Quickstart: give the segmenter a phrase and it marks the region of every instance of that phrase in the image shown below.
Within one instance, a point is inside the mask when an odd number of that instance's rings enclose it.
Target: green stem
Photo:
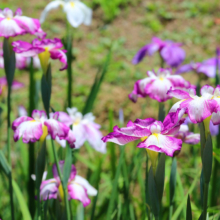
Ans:
[[[60,169],[58,158],[57,152],[56,152],[54,144],[53,139],[51,139],[52,147],[54,156],[57,169],[59,177],[61,181],[62,186],[64,194],[64,198],[66,213],[66,220],[70,220],[70,209],[68,199],[67,190],[67,186],[64,185],[63,176]]]
[[[8,85],[8,89],[7,106],[7,124],[8,122],[7,131],[7,141],[8,157],[8,161],[11,168],[12,171],[11,154],[11,146],[10,142],[11,126],[10,116],[11,108],[11,87],[12,86]],[[11,171],[9,178],[9,186],[10,198],[11,214],[11,219],[14,220],[14,210],[13,195],[12,178],[12,173]]]
[[[169,207],[169,220],[171,220],[173,212],[173,205],[172,203]]]
[[[32,217],[34,217],[35,209],[35,195],[34,188],[35,190],[34,184],[35,184],[31,177],[32,174],[35,173],[35,156],[34,143],[29,143],[29,163],[28,170],[29,168],[28,175],[28,179],[29,177],[28,183],[28,187],[29,205],[29,209]],[[32,112],[35,108],[35,99],[34,101],[35,93],[35,82],[34,77],[33,62],[33,58],[31,58],[30,70],[29,75],[30,79],[29,77],[29,116],[31,116]]]
[[[209,183],[205,183],[204,188],[203,203],[203,220],[206,220],[207,213],[207,209],[208,197],[208,193]]]
[[[165,107],[163,102],[159,102],[159,106],[158,119],[159,121],[163,121],[165,117]]]
[[[149,220],[153,218],[150,217],[149,205],[150,207],[149,200],[148,185],[148,154],[146,154],[146,161],[145,176],[145,197],[146,209],[146,213],[148,217]]]

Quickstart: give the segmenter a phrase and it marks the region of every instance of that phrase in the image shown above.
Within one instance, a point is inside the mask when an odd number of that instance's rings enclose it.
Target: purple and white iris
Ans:
[[[173,105],[170,111],[170,112],[174,112],[178,109],[180,108],[187,109],[185,113],[189,115],[190,120],[194,123],[198,123],[202,122],[205,118],[211,117],[211,121],[212,121],[214,125],[220,124],[220,104],[219,106],[220,100],[220,86],[217,86],[214,90],[214,88],[208,85],[206,85],[201,88],[200,94],[201,92],[201,97],[197,97],[195,89],[191,89],[188,91],[189,92],[176,89],[172,90],[172,89],[168,91],[168,95],[182,100]]]
[[[47,5],[42,13],[40,18],[40,22],[43,23],[44,22],[49,11],[62,7],[63,11],[66,13],[67,19],[72,26],[76,28],[77,27],[82,24],[89,25],[91,24],[92,14],[92,10],[80,1],[78,0],[67,0],[63,1],[61,0],[57,0],[51,2]]]
[[[76,108],[67,108],[67,110],[68,114],[64,112],[59,112],[59,120],[68,126],[72,125],[72,131],[76,139],[75,146],[76,148],[80,148],[87,140],[91,146],[97,151],[101,152],[102,153],[106,153],[106,144],[101,141],[101,139],[103,136],[101,132],[100,131],[101,126],[98,124],[94,122],[95,118],[92,113],[88,113],[83,116],[82,113],[78,112]],[[61,146],[65,146],[65,143],[61,143]]]
[[[54,113],[52,117],[48,119],[46,114],[45,111],[34,110],[32,113],[32,117],[24,116],[22,116],[16,119],[12,124],[12,128],[14,131],[14,141],[18,141],[22,136],[22,141],[25,143],[35,142],[39,140],[43,140],[45,139],[47,135],[49,135],[54,139],[58,138],[61,140],[65,139],[69,143],[71,148],[75,147],[74,146],[75,138],[73,133],[68,126],[67,126],[63,123],[59,121],[58,120],[59,114],[58,112]]]
[[[173,113],[169,113],[164,120],[163,123],[152,118],[143,119],[136,119],[134,122],[130,121],[128,122],[127,127],[123,128],[116,126],[113,128],[113,132],[102,138],[103,142],[112,142],[121,145],[123,145],[136,140],[141,139],[141,142],[136,146],[140,148],[145,148],[156,152],[160,152],[164,153],[169,156],[173,157],[175,152],[176,151],[180,151],[182,146],[182,140],[178,139],[174,136],[179,130],[181,125],[185,119],[181,119],[186,109],[179,109]]]
[[[155,52],[159,51],[160,54],[162,58],[168,66],[173,67],[177,67],[182,63],[185,58],[185,51],[181,48],[182,44],[180,43],[173,42],[168,40],[164,41],[156,37],[153,37],[151,43],[148,44],[141,48],[134,57],[132,61],[133,64],[137,64],[142,61],[142,60],[146,55],[150,56],[154,54]]]
[[[4,10],[0,10],[0,36],[7,38],[12,37],[19,35],[28,34],[26,33],[34,34],[41,30],[40,27],[40,23],[38,19],[35,19],[24,16],[22,16],[22,10],[19,8],[16,10],[14,14],[13,13],[9,8],[5,8]]]
[[[52,39],[42,39],[44,40],[35,39],[30,43],[23,41],[16,41],[12,42],[13,49],[16,53],[20,53],[21,54],[25,57],[32,57],[38,55],[41,63],[42,68],[48,69],[47,68],[50,57],[52,59],[59,59],[62,64],[63,64],[60,70],[63,70],[67,68],[67,63],[66,50],[62,50],[63,45],[60,39],[56,38]]]
[[[200,74],[201,73],[205,74],[207,77],[214,78],[216,74],[216,65],[217,63],[216,58],[211,58],[199,63],[200,62],[195,63],[187,64],[179,67],[177,71],[176,72],[177,74],[184,73],[191,71],[194,71]],[[220,63],[220,60],[219,61]]]
[[[93,187],[91,186],[87,180],[82,177],[78,175],[76,169],[74,165],[71,166],[71,171],[70,176],[68,182],[67,191],[68,189],[68,198],[69,200],[73,199],[78,200],[82,203],[84,207],[88,206],[90,204],[90,200],[88,196],[96,196],[97,194],[97,190]],[[40,196],[41,200],[54,199],[56,199],[63,200],[63,196],[64,194],[60,179],[58,174],[56,165],[54,164],[52,169],[53,175],[54,178],[43,181],[42,182],[40,188]],[[59,164],[61,171],[62,173],[63,171],[64,165],[64,161],[60,161]]]
[[[167,91],[172,87],[172,88],[176,88],[187,89],[192,87],[195,88],[195,86],[191,85],[190,82],[186,81],[182,76],[178,75],[173,75],[170,69],[162,69],[162,68],[157,71],[159,72],[152,71],[148,71],[147,73],[148,77],[141,80],[139,80],[135,83],[133,91],[129,94],[129,98],[134,102],[136,102],[138,97],[142,97],[143,98],[147,96],[160,102],[163,102],[167,100],[172,98],[171,96],[167,95]]]

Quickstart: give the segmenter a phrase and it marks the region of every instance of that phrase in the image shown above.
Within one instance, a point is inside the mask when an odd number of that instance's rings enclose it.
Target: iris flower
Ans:
[[[78,200],[82,203],[84,207],[90,204],[90,200],[88,196],[96,196],[97,194],[97,190],[93,187],[91,186],[87,180],[82,177],[78,175],[76,169],[74,165],[71,166],[71,171],[70,176],[68,182],[67,191],[68,189],[68,198],[69,200],[73,199]],[[64,194],[60,179],[58,174],[56,165],[54,164],[52,169],[53,175],[54,178],[43,181],[42,182],[40,188],[40,196],[41,200],[54,199],[58,199],[63,200],[63,196]],[[65,161],[60,161],[59,164],[61,171],[62,172],[63,172],[64,162]]]
[[[138,97],[143,97],[150,96],[150,98],[154,99],[160,102],[163,102],[171,98],[167,93],[167,92],[170,88],[171,87],[176,88],[187,89],[192,87],[196,87],[192,85],[181,76],[172,74],[172,70],[168,69],[162,69],[162,68],[157,71],[159,72],[152,71],[148,71],[147,73],[148,77],[141,80],[139,80],[135,83],[133,91],[129,94],[129,98],[134,102],[136,102]]]
[[[24,16],[22,16],[22,10],[19,8],[15,11],[14,16],[12,10],[8,9],[10,8],[5,8],[4,10],[0,10],[0,36],[7,38],[12,37],[14,37],[18,35],[21,35],[29,33],[32,34],[36,34],[39,30],[39,32],[43,31],[40,29],[40,23],[38,19],[35,19]]]
[[[178,109],[181,108],[186,109],[186,113],[189,117],[193,124],[194,123],[199,123],[206,119],[206,118],[211,117],[211,121],[212,121],[214,125],[220,124],[220,108],[219,104],[220,100],[220,86],[217,86],[214,90],[214,88],[208,85],[206,85],[201,88],[200,94],[201,92],[201,97],[197,97],[195,89],[191,89],[188,91],[189,92],[176,89],[171,89],[168,91],[168,95],[182,100],[174,104],[171,109],[170,112],[174,112]]]
[[[179,130],[181,125],[185,119],[181,119],[185,111],[184,109],[179,109],[173,113],[169,113],[164,120],[163,123],[152,118],[142,119],[136,119],[134,122],[130,121],[128,122],[127,127],[121,128],[117,126],[113,127],[113,132],[102,138],[103,142],[112,142],[117,144],[122,145],[126,144],[132,141],[139,140],[140,138],[141,142],[136,146],[140,148],[145,148],[156,152],[160,152],[164,153],[169,156],[173,157],[175,152],[176,151],[180,151],[182,146],[182,140],[175,138],[174,136]]]
[[[63,45],[60,39],[56,38],[52,39],[45,39],[41,40],[35,39],[31,43],[25,42],[20,40],[12,42],[13,49],[16,53],[20,53],[21,54],[25,57],[32,57],[38,55],[41,63],[42,69],[43,67],[44,72],[46,72],[48,65],[49,59],[59,59],[62,64],[63,62],[63,64],[60,70],[63,70],[67,68],[67,58],[65,52],[67,51],[59,49],[63,47]]]
[[[12,128],[14,131],[14,140],[15,142],[19,140],[22,136],[22,141],[25,143],[35,142],[39,140],[43,140],[45,139],[47,135],[50,135],[54,140],[57,137],[62,140],[63,139],[67,140],[70,145],[70,147],[74,147],[75,138],[72,131],[71,132],[70,128],[63,123],[57,120],[59,116],[58,112],[54,113],[52,117],[48,119],[46,114],[45,111],[34,110],[32,113],[32,117],[24,116],[22,116],[16,119],[12,124]]]
[[[207,77],[214,78],[216,74],[216,58],[211,58],[202,62],[192,63],[181,66],[180,66],[176,72],[177,74],[182,73],[188,72],[190,71],[194,71],[200,74],[201,73],[205,74]]]
[[[91,24],[92,14],[92,10],[80,1],[78,0],[66,0],[64,1],[60,0],[56,0],[51,2],[45,7],[45,8],[41,15],[40,20],[41,24],[42,23],[44,22],[49,11],[57,8],[62,7],[63,11],[66,13],[67,19],[72,26],[76,28],[77,27],[82,24],[89,25]]]
[[[82,113],[78,112],[76,108],[67,108],[67,110],[68,114],[64,112],[59,112],[59,120],[68,126],[72,125],[72,131],[76,139],[75,146],[76,148],[80,148],[84,143],[86,141],[88,141],[91,146],[96,150],[102,153],[106,153],[106,144],[101,141],[101,139],[103,136],[99,129],[102,127],[98,124],[94,122],[95,118],[92,113],[88,113],[83,116]],[[65,146],[65,144],[61,143],[61,145]]]
[[[168,66],[172,67],[176,67],[180,65],[183,61],[185,58],[185,51],[181,48],[182,44],[180,43],[173,42],[168,40],[164,41],[156,37],[153,37],[151,43],[148,44],[141,48],[134,57],[132,61],[133,64],[137,64],[142,61],[142,60],[146,55],[150,56],[154,54],[154,53],[158,51],[160,54],[162,58]]]

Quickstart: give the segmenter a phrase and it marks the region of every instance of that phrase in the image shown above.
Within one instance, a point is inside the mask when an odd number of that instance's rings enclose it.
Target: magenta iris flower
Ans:
[[[178,74],[187,72],[192,71],[194,71],[198,73],[202,73],[206,75],[207,77],[214,78],[216,74],[216,58],[211,58],[209,59],[204,61],[200,63],[199,62],[195,63],[185,64],[187,65],[180,66],[176,72]]]
[[[97,194],[97,190],[93,187],[91,186],[87,180],[82,177],[78,175],[76,169],[74,165],[71,166],[71,171],[70,176],[68,182],[67,191],[68,189],[68,198],[69,200],[73,199],[78,200],[82,203],[84,207],[90,204],[90,200],[88,196],[96,196]],[[63,196],[64,195],[63,190],[60,179],[58,174],[56,165],[54,164],[52,169],[53,175],[54,178],[42,181],[40,188],[40,196],[41,200],[54,199],[64,200]],[[64,161],[60,161],[59,164],[61,171],[62,173],[63,171],[64,165]]]
[[[47,68],[50,57],[52,59],[59,59],[62,64],[63,64],[60,70],[63,70],[67,68],[67,63],[66,50],[62,50],[63,45],[60,39],[56,38],[52,39],[42,39],[44,40],[35,39],[30,43],[22,41],[16,41],[12,42],[13,50],[17,53],[19,53],[26,57],[32,57],[38,55],[40,59],[42,68],[48,69]]]
[[[0,36],[7,38],[12,37],[19,35],[28,34],[26,33],[34,34],[38,32],[38,31],[42,31],[40,28],[40,24],[38,19],[35,19],[24,16],[22,16],[22,10],[19,8],[15,11],[14,16],[12,10],[8,9],[10,8],[5,8],[4,10],[0,10]]]
[[[181,48],[182,44],[180,43],[173,42],[168,40],[164,41],[156,37],[153,37],[151,43],[148,44],[141,48],[134,57],[132,61],[133,64],[137,64],[142,61],[142,59],[146,56],[150,56],[154,54],[154,53],[158,51],[160,54],[162,58],[168,66],[172,67],[176,67],[178,66],[184,61],[185,57],[185,51]]]
[[[45,111],[34,110],[32,113],[32,117],[24,116],[22,116],[16,119],[12,124],[12,128],[14,131],[14,141],[18,141],[22,136],[22,141],[25,143],[35,142],[39,140],[44,140],[48,134],[49,135],[53,138],[51,139],[56,139],[57,137],[61,140],[66,139],[72,149],[74,146],[75,138],[73,133],[68,126],[67,126],[63,123],[57,120],[59,116],[58,112],[54,113],[52,117],[48,119]]]
[[[134,89],[130,95],[129,93],[129,98],[134,102],[136,102],[138,97],[142,97],[150,96],[150,98],[154,99],[160,102],[163,102],[167,100],[173,98],[168,95],[167,96],[167,92],[171,87],[174,88],[179,88],[183,89],[194,88],[196,87],[192,85],[181,76],[172,74],[172,70],[168,69],[162,69],[162,68],[157,71],[159,72],[152,71],[148,71],[147,73],[148,77],[137,81],[134,86]]]
[[[167,92],[171,96],[181,100],[172,106],[170,112],[174,112],[178,109],[181,108],[186,109],[186,112],[193,123],[199,123],[203,121],[205,119],[211,116],[211,121],[212,121],[214,125],[220,124],[220,104],[219,106],[220,100],[220,86],[217,86],[214,90],[214,88],[208,85],[206,85],[201,88],[201,97],[197,97],[195,89],[191,89],[188,91],[189,92],[176,89],[172,90],[172,89]]]
[[[134,122],[130,121],[128,122],[127,127],[121,128],[117,126],[114,127],[113,132],[102,138],[103,142],[113,142],[117,144],[122,145],[129,143],[129,142],[141,139],[141,142],[136,146],[140,148],[145,148],[153,151],[165,153],[167,155],[173,157],[175,151],[180,151],[182,146],[182,140],[178,139],[174,136],[179,130],[181,125],[185,119],[181,119],[186,109],[179,109],[173,113],[169,113],[164,120],[163,123],[152,118],[143,119],[136,119]]]

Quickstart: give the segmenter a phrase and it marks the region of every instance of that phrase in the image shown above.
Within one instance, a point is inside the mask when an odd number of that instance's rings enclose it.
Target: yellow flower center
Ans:
[[[145,141],[148,137],[149,136],[145,136],[140,138],[142,140],[140,141]]]
[[[159,143],[159,135],[160,134],[156,133],[151,134],[156,137]]]
[[[43,70],[44,73],[46,73],[48,67],[48,63],[50,58],[49,47],[45,47],[45,49],[44,47],[45,51],[39,54],[38,55],[40,60],[41,66]]]
[[[75,7],[75,3],[74,2],[70,2],[71,7],[74,8]]]
[[[159,77],[159,80],[163,81],[165,79],[163,77]]]
[[[60,184],[58,189],[61,200],[62,201],[64,201],[64,193],[63,189],[62,184]]]
[[[41,137],[40,136],[40,141],[43,142],[46,138],[48,134],[48,130],[47,126],[43,125],[42,129],[43,131],[43,133]]]

